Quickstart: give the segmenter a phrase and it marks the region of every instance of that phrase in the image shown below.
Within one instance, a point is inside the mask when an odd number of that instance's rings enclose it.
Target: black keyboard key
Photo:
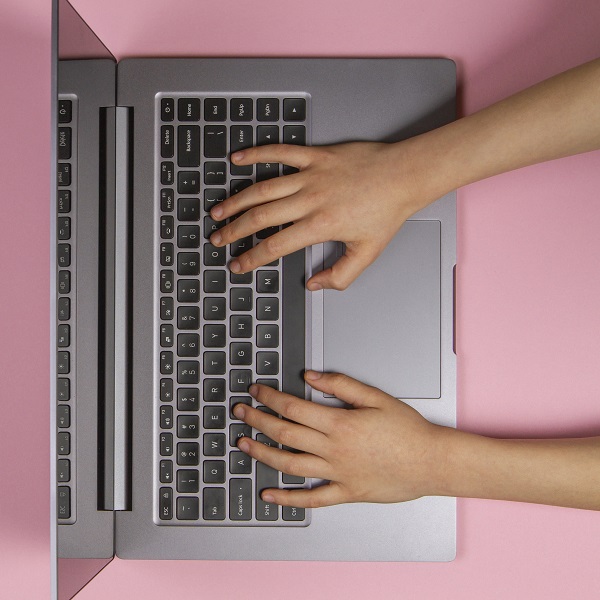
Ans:
[[[256,382],[258,384],[268,386],[272,388],[272,389],[279,390],[279,387],[278,382],[276,379],[272,379],[258,378]]]
[[[167,122],[173,121],[175,116],[174,98],[161,98],[161,120]]]
[[[203,285],[205,293],[224,293],[226,290],[226,272],[222,270],[205,270],[203,274]]]
[[[225,441],[225,434],[221,433],[205,433],[203,436],[203,451],[205,456],[225,456],[226,448]]]
[[[267,122],[275,122],[279,120],[279,99],[275,98],[259,98],[257,101],[257,120]]]
[[[226,197],[226,191],[221,188],[215,188],[211,189],[206,189],[204,193],[204,211],[208,212],[217,204],[223,201]]]
[[[252,438],[252,430],[251,426],[245,423],[232,423],[229,428],[229,443],[231,447],[236,447],[238,440],[242,437]]]
[[[66,321],[70,319],[70,299],[67,297],[59,297],[57,305],[57,316],[59,321]]]
[[[170,460],[161,460],[160,463],[159,475],[159,479],[161,483],[166,483],[170,484],[173,480],[173,462]]]
[[[205,297],[203,303],[203,314],[205,320],[224,320],[226,316],[226,300],[222,297]]]
[[[207,125],[204,129],[204,156],[207,158],[225,158],[227,154],[227,138],[226,127],[221,125]]]
[[[230,131],[230,151],[233,153],[253,146],[253,128],[248,125],[232,125]],[[253,172],[253,165],[236,165],[232,163],[230,165],[230,173],[237,176],[242,175],[251,176]]]
[[[177,271],[178,275],[186,276],[195,275],[199,275],[200,271],[200,255],[196,252],[180,252],[177,256]]]
[[[71,185],[71,165],[68,163],[59,163],[57,170],[57,182],[58,186],[67,186]]]
[[[230,288],[230,309],[234,311],[246,311],[251,310],[252,306],[252,290],[249,288]]]
[[[179,248],[199,248],[200,244],[200,229],[198,225],[180,225],[177,229],[177,242]]]
[[[207,121],[225,121],[227,117],[227,102],[225,98],[206,98],[204,101],[204,119]]]
[[[173,352],[169,351],[161,351],[160,354],[160,370],[161,374],[172,374],[174,370],[173,357]]]
[[[69,127],[58,127],[58,160],[70,160],[72,155],[72,129]]]
[[[65,404],[61,404],[57,406],[57,427],[62,428],[66,428],[70,427],[70,406]]]
[[[206,520],[225,520],[225,508],[226,496],[224,488],[204,488],[203,493],[203,518]]]
[[[57,257],[58,267],[61,268],[69,267],[71,264],[71,245],[66,243],[62,243],[57,245]]]
[[[161,270],[160,275],[160,289],[161,293],[170,293],[173,291],[174,281],[174,272],[171,270]]]
[[[249,179],[235,179],[230,182],[230,196],[234,196],[234,195],[251,186],[253,182]]]
[[[275,348],[279,346],[279,327],[275,324],[266,324],[264,325],[258,325],[256,329],[256,345],[260,348]]]
[[[67,351],[61,351],[57,353],[57,374],[68,374],[70,371],[70,353]]]
[[[161,162],[161,185],[172,185],[174,182],[174,163],[169,161]]]
[[[57,462],[57,481],[61,483],[70,482],[70,459],[59,459]]]
[[[208,186],[215,186],[224,185],[226,182],[226,162],[208,161],[204,163],[204,183]]]
[[[161,126],[161,158],[174,158],[174,127],[169,125],[170,126]]]
[[[178,174],[177,181],[178,193],[183,194],[196,194],[200,192],[200,173],[197,171],[180,171]]]
[[[274,294],[279,291],[279,273],[276,271],[268,271],[258,270],[256,277],[256,291],[259,293],[269,293]]]
[[[70,454],[71,449],[70,448],[70,434],[67,432],[61,432],[57,434],[57,454],[62,455],[66,455]]]
[[[59,190],[57,197],[57,209],[59,213],[66,213],[70,212],[71,208],[71,192],[68,190]]]
[[[200,321],[200,312],[198,306],[180,306],[177,310],[177,325],[179,329],[186,330],[195,330],[199,329]]]
[[[200,377],[199,361],[178,361],[177,366],[177,379],[178,383],[186,385],[194,385],[199,383]]]
[[[235,479],[230,479],[229,486],[229,505],[230,519],[235,520],[241,520],[246,521],[252,519],[252,480],[244,478]]]
[[[256,519],[260,521],[274,521],[278,519],[278,506],[273,503],[264,502],[260,497],[261,492],[268,488],[277,488],[279,483],[279,476],[277,471],[271,467],[261,462],[256,462]]]
[[[259,320],[272,321],[278,320],[279,316],[279,302],[278,298],[270,297],[258,297],[256,305],[257,317]]]
[[[177,407],[179,411],[195,411],[199,410],[200,403],[199,392],[198,388],[179,388],[177,391]]]
[[[231,121],[251,121],[253,118],[253,100],[250,98],[232,98],[230,102],[230,117]]]
[[[180,415],[177,419],[177,434],[179,438],[199,438],[199,417],[195,415]]]
[[[279,176],[279,163],[258,163],[256,173],[256,181],[258,182],[266,180],[275,178]]]
[[[178,209],[177,213],[179,221],[198,221],[200,217],[200,202],[198,198],[180,198],[178,201]]]
[[[200,100],[197,98],[180,98],[178,101],[178,116],[180,121],[198,121],[200,118]]]
[[[198,302],[200,298],[200,281],[197,279],[180,279],[177,284],[177,298],[179,302]]]
[[[171,429],[173,426],[173,407],[169,405],[162,405],[159,410],[159,420],[161,429]]]
[[[224,406],[205,406],[203,412],[203,425],[204,429],[222,429],[225,427],[226,419],[226,410]]]
[[[225,352],[212,351],[204,352],[203,361],[203,372],[208,375],[222,375],[226,373],[226,356]]]
[[[196,442],[182,442],[177,444],[177,464],[181,466],[198,466],[200,458],[199,444]]]
[[[268,227],[256,233],[257,238],[260,239],[265,239],[270,236],[278,232],[280,227],[274,226],[271,227]]]
[[[306,128],[303,126],[293,125],[284,127],[283,136],[283,143],[287,144],[302,145],[306,145]]]
[[[251,365],[253,358],[253,351],[252,344],[247,342],[238,342],[230,344],[230,363],[233,365]]]
[[[200,167],[200,127],[195,125],[178,126],[178,167]]]
[[[179,357],[198,357],[200,352],[199,335],[194,333],[183,333],[177,335],[177,353]]]
[[[257,126],[257,136],[256,145],[259,146],[265,145],[276,144],[279,142],[279,126],[268,125],[270,126]]]
[[[239,256],[253,247],[252,236],[248,236],[237,240],[231,243],[230,248],[230,255],[233,257],[237,257]]]
[[[286,98],[283,102],[283,119],[286,121],[302,121],[306,120],[306,100],[303,98]]]
[[[248,396],[232,396],[230,399],[230,418],[236,420],[237,418],[232,411],[236,404],[243,404],[248,406],[252,406],[252,398]]]
[[[160,297],[160,318],[163,320],[172,320],[174,317],[174,299],[171,297]]]
[[[237,274],[230,271],[230,282],[235,285],[246,284],[251,284],[253,279],[253,274],[252,270],[242,274]]]
[[[161,211],[165,212],[169,212],[173,211],[174,207],[174,194],[173,190],[169,188],[161,189]]]
[[[195,469],[179,469],[177,472],[177,491],[180,493],[197,493],[199,490],[199,471]]]
[[[214,348],[224,348],[226,343],[226,329],[225,325],[219,324],[210,324],[208,325],[204,325],[203,332],[203,343],[205,347]]]
[[[225,221],[217,221],[213,220],[210,216],[204,216],[204,237],[207,239],[216,231],[223,227],[225,225]]]
[[[230,318],[230,335],[234,338],[252,338],[252,316],[248,315],[232,315]]]
[[[172,239],[174,235],[174,217],[165,215],[160,217],[160,224],[161,238],[166,239]]]
[[[305,483],[305,478],[300,476],[295,476],[282,473],[282,480],[283,484],[296,484],[296,485]]]
[[[68,347],[70,344],[70,326],[66,324],[57,326],[57,347]]]
[[[163,402],[171,402],[173,399],[173,380],[169,378],[162,378],[160,381],[160,400]]]
[[[252,382],[252,371],[245,369],[230,369],[230,392],[241,392],[248,393],[248,389]]]
[[[229,469],[231,474],[252,474],[252,465],[251,458],[246,454],[242,452],[236,451],[229,454]]]
[[[71,515],[71,495],[70,497],[71,489],[67,486],[59,486],[57,490],[57,515],[59,519],[69,519]]]
[[[218,378],[205,378],[203,385],[203,400],[206,402],[224,402],[226,398],[226,383],[224,379]]]
[[[168,487],[161,487],[159,494],[159,518],[162,520],[171,520],[173,517],[172,503],[173,501],[172,493],[172,489]]]
[[[70,401],[70,380],[67,378],[57,378],[57,401]]]
[[[221,460],[206,460],[203,464],[203,479],[204,483],[225,483],[226,478],[225,461]]]
[[[160,248],[160,262],[162,266],[172,266],[174,261],[174,245],[171,243],[161,243]]]
[[[174,334],[173,325],[169,324],[161,324],[160,329],[160,343],[161,347],[166,347],[164,348],[172,347],[174,342]]]
[[[226,247],[220,247],[218,248],[207,242],[204,246],[204,266],[225,266],[226,262]]]
[[[282,512],[283,520],[288,521],[303,521],[305,518],[305,509],[303,508],[292,507],[286,506],[282,506]]]
[[[256,371],[258,375],[277,375],[279,372],[279,354],[276,352],[257,352],[256,363]]]
[[[58,290],[60,294],[66,294],[70,293],[71,289],[70,280],[70,272],[63,270],[58,272]]]
[[[70,123],[72,119],[72,100],[58,99],[58,123],[62,124],[66,123]]]

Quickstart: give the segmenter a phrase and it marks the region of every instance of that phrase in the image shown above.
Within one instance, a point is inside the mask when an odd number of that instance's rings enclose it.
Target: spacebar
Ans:
[[[264,502],[260,497],[261,492],[268,488],[277,488],[279,483],[278,479],[278,471],[262,463],[256,462],[256,519],[262,521],[273,521],[278,519],[278,508],[276,504]]]

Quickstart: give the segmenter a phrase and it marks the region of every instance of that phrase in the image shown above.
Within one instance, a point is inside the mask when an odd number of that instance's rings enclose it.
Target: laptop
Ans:
[[[313,273],[332,265],[344,252],[343,244],[333,241],[304,249],[242,276],[227,269],[230,260],[278,231],[272,227],[221,249],[210,245],[209,235],[220,226],[207,212],[223,199],[258,181],[294,172],[285,165],[234,166],[228,158],[233,149],[278,142],[321,145],[360,140],[397,141],[442,125],[455,118],[455,64],[444,58],[318,59],[232,58],[128,59],[117,62],[66,0],[54,2],[55,70],[53,106],[55,179],[52,191],[52,487],[59,598],[70,597],[113,557],[149,559],[384,561],[449,561],[455,556],[455,498],[431,497],[390,505],[360,503],[308,510],[265,503],[258,495],[264,487],[307,488],[324,483],[279,473],[250,459],[235,447],[240,434],[273,444],[234,417],[230,408],[239,401],[260,407],[247,391],[255,380],[311,401],[336,406],[343,404],[304,385],[303,370],[340,371],[402,399],[434,423],[455,426],[456,360],[454,349],[454,271],[456,251],[455,194],[445,196],[407,221],[378,260],[345,291],[307,292],[304,281]]]

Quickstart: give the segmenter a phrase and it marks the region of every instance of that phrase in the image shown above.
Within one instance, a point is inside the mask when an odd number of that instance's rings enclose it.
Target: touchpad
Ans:
[[[441,385],[440,320],[440,267],[441,225],[437,220],[406,222],[379,258],[346,291],[324,290],[324,370],[344,373],[364,382],[373,385],[398,398],[439,398]]]

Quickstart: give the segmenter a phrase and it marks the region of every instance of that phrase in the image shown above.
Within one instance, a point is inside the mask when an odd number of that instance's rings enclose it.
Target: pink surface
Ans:
[[[600,268],[599,156],[598,152],[528,169],[474,185],[460,192],[458,282],[459,425],[462,429],[500,436],[593,435],[600,431],[598,368],[600,361]],[[423,55],[452,57],[458,63],[464,114],[468,113],[521,88],[599,54],[600,4],[595,0],[451,0],[372,0],[366,4],[340,0],[268,1],[207,3],[194,0],[73,0],[73,4],[85,16],[117,56],[150,55]],[[48,350],[49,0],[3,0],[0,4],[0,59],[2,78],[0,162],[3,218],[0,248],[1,429],[0,442],[0,598],[46,599],[49,587],[48,432]],[[458,558],[450,564],[302,564],[115,561],[77,597],[83,600],[141,597],[152,599],[192,597],[261,598],[276,589],[287,589],[282,598],[378,598],[593,599],[600,588],[600,514],[592,512],[464,499],[458,503]],[[300,593],[282,587],[287,576],[300,584]]]

